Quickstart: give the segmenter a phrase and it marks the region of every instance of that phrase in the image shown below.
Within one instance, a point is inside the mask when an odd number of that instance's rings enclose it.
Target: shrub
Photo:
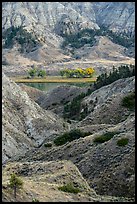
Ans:
[[[42,78],[46,76],[46,71],[44,70],[39,70],[38,75],[37,73],[38,77],[42,77]]]
[[[123,106],[130,109],[131,110],[133,110],[135,106],[135,93],[133,93],[135,92],[131,93],[126,96],[122,99],[122,106]]]
[[[35,66],[29,70],[28,73],[29,76],[27,77],[33,78],[37,76],[38,77],[44,78],[46,75],[46,71],[44,70],[40,70],[36,67]]]
[[[93,142],[98,143],[103,143],[110,140],[112,138],[113,138],[114,135],[118,133],[119,132],[108,132],[104,134],[95,138],[94,138]]]
[[[76,139],[79,139],[80,137],[84,137],[90,134],[88,131],[88,133],[84,132],[86,133],[80,131],[79,129],[73,129],[75,130],[71,130],[70,132],[67,132],[62,135],[58,137],[54,140],[54,143],[58,146],[62,145],[68,142],[70,142]]]
[[[58,189],[65,192],[72,193],[76,194],[80,192],[80,189],[75,187],[74,187],[72,183],[69,183],[63,186],[59,187],[58,188]]]
[[[44,146],[47,147],[52,147],[52,143],[45,143]]]
[[[33,198],[32,202],[39,202],[39,200],[35,198]]]
[[[35,77],[37,74],[37,69],[36,68],[32,69],[34,68],[31,69],[28,71],[29,77]]]
[[[124,146],[128,144],[129,139],[127,138],[122,138],[118,140],[117,143],[118,146]]]

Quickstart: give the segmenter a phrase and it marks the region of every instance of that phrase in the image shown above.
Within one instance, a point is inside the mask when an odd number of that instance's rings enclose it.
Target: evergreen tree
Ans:
[[[14,198],[16,199],[17,188],[18,189],[20,189],[23,185],[23,181],[18,177],[17,176],[14,172],[12,175],[11,173],[10,182],[9,186],[13,189],[14,193]]]

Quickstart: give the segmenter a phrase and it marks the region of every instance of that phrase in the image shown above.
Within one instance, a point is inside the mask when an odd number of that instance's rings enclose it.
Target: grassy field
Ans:
[[[88,82],[92,82],[96,81],[96,77],[90,78],[63,78],[60,76],[48,76],[45,78],[38,78],[28,79],[25,77],[21,77],[21,76],[19,77],[11,77],[11,78],[14,82],[21,83],[26,83],[24,82],[33,83],[51,83],[49,82],[54,83],[54,82],[57,83],[81,83]]]

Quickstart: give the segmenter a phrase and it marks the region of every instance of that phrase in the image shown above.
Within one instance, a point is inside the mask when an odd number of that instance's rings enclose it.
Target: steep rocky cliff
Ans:
[[[125,31],[130,32],[134,35],[135,23],[135,2],[94,2],[93,5],[96,16],[96,21],[99,25],[103,25],[107,26],[111,29],[115,31],[121,32]]]
[[[134,31],[135,27],[135,6],[134,2],[53,2],[55,3],[49,2],[7,2],[3,4],[3,29],[4,29],[12,25],[17,26],[23,25],[30,30],[35,28],[38,32],[44,35],[44,30],[52,30],[56,29],[61,31],[62,28],[64,33],[66,28],[69,32],[75,32],[79,29],[86,27],[90,27],[98,30],[101,24],[108,26],[112,29],[121,31],[125,30]],[[112,11],[116,10],[113,16]],[[60,27],[58,25],[63,26],[64,23],[64,27]],[[37,29],[39,25],[40,30]]]

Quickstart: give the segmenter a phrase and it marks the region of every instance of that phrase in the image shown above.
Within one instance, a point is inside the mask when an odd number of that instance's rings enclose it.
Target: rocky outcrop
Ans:
[[[90,95],[84,98],[83,103],[82,101],[83,107],[86,106],[88,107],[88,115],[84,120],[79,123],[79,127],[80,126],[91,124],[99,124],[103,123],[110,124],[116,124],[126,119],[130,112],[128,109],[122,106],[122,98],[130,93],[135,91],[135,77],[132,77],[124,79],[120,79],[110,84],[111,85],[104,86],[99,89],[95,91]]]
[[[39,34],[44,34],[43,30],[52,30],[56,29],[65,32],[65,30],[69,32],[74,32],[80,29],[85,27],[89,27],[95,29],[99,28],[98,24],[102,24],[108,26],[112,29],[121,31],[125,30],[134,31],[135,27],[135,6],[134,2],[54,2],[56,3],[48,2],[32,2],[34,3],[26,2],[10,2],[2,4],[3,10],[3,29],[4,29],[12,25],[18,26],[22,25],[26,27],[30,30],[35,28],[35,29],[39,27]],[[116,11],[114,15],[111,15],[114,9]]]
[[[46,140],[48,140],[49,136],[51,141],[51,135],[53,138],[61,132],[67,130],[68,126],[65,122],[56,115],[48,111],[42,109],[39,105],[29,98],[26,92],[22,91],[20,87],[16,84],[10,80],[3,74],[2,82],[2,91],[3,107],[2,111],[3,117],[3,159],[4,162],[6,159],[15,155],[25,153],[29,149],[35,146],[39,146]]]
[[[96,16],[96,21],[99,25],[103,25],[107,27],[108,27],[116,32],[124,32],[122,31],[131,32],[134,36],[135,22],[135,2],[94,2],[93,5]],[[113,12],[113,16],[112,14]]]
[[[99,28],[97,24],[92,22],[92,23],[78,12],[74,9],[76,8],[72,6],[67,3],[67,5],[60,2],[54,2],[56,3],[48,2],[35,2],[31,3],[27,2],[23,2],[17,3],[14,2],[12,3],[3,4],[3,29],[4,29],[14,24],[16,26],[24,25],[30,30],[35,28],[36,29],[37,29],[39,25],[39,29],[38,33],[40,34],[40,33],[44,34],[43,30],[54,30],[58,25],[58,31],[59,29],[59,24],[63,24],[67,26],[67,29],[71,32],[75,31],[75,28],[77,31],[78,26],[78,24],[81,28],[87,24],[84,23],[88,22],[91,27],[91,23],[93,28]],[[73,27],[72,25],[68,22],[72,22]],[[11,13],[11,16],[9,16],[9,13]],[[18,9],[18,13],[16,12]]]

